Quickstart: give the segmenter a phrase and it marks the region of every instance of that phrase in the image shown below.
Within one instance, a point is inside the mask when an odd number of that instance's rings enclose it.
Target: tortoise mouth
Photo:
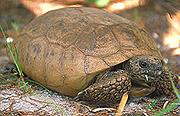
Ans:
[[[152,87],[148,82],[147,84],[146,80],[139,80],[135,79],[137,80],[131,80],[131,84],[132,84],[130,91],[130,95],[134,97],[141,97],[146,96],[154,92],[155,91],[155,87]]]
[[[132,81],[132,86],[137,87],[145,87],[149,88],[151,86],[147,84],[149,83],[147,83],[143,80],[132,80],[131,83]]]

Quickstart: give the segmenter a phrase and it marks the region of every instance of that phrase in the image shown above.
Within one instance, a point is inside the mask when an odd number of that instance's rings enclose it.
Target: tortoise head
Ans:
[[[160,75],[161,75],[161,74],[163,70],[163,64],[162,60],[159,59],[159,58],[151,56],[138,56],[134,57],[128,60],[128,63],[125,63],[124,66],[125,70],[127,70],[131,76],[130,76],[132,80],[137,80],[147,82],[147,83],[152,82]]]
[[[159,58],[151,56],[137,56],[130,59],[126,62],[124,64],[124,69],[128,71],[129,75],[130,80],[131,78],[132,85],[131,92],[132,96],[145,96],[155,91],[155,88],[152,83],[157,81],[163,71],[163,62]]]

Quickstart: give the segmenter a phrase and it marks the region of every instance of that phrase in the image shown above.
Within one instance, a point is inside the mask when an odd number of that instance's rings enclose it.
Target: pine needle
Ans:
[[[128,99],[128,92],[124,93],[119,104],[117,111],[115,115],[116,116],[121,116],[123,111]]]

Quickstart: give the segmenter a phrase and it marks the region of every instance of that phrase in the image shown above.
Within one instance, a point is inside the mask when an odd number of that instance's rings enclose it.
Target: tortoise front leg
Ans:
[[[155,83],[151,83],[154,85],[151,85],[156,87],[156,89],[154,93],[156,95],[166,95],[171,96],[176,94],[174,93],[173,90],[172,84],[170,79],[172,79],[172,80],[176,87],[177,87],[178,83],[178,76],[174,75],[172,71],[166,67],[165,66],[162,73],[158,78],[158,79]]]
[[[80,101],[86,101],[91,104],[95,104],[101,106],[108,106],[115,103],[119,103],[119,101],[124,93],[130,90],[131,86],[131,82],[128,77],[128,73],[124,71],[117,71],[115,72],[107,72],[98,76],[94,84],[90,85],[89,87],[82,91],[78,93],[77,97],[75,98],[78,99]]]

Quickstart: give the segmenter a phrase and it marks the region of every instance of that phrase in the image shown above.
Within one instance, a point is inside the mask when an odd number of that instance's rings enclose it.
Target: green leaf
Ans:
[[[110,1],[111,0],[85,0],[88,2],[86,3],[94,4],[98,7],[103,7],[107,6]]]

